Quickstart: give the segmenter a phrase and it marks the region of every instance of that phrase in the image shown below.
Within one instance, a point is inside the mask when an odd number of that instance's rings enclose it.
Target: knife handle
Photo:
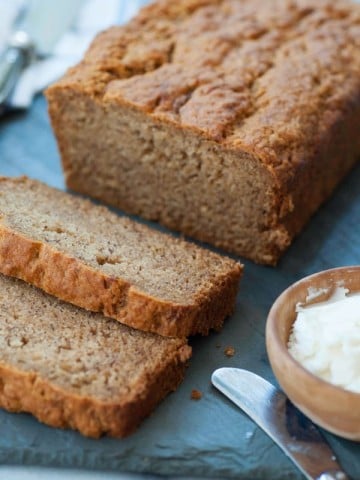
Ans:
[[[349,480],[349,477],[342,471],[329,471],[321,474],[316,480]]]
[[[24,67],[29,63],[34,50],[32,43],[28,35],[24,32],[18,32],[15,33],[10,41],[8,46],[4,53],[0,57],[0,108],[2,109],[5,105]]]

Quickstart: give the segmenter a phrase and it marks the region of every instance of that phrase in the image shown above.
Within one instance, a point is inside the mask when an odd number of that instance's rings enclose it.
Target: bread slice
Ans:
[[[89,195],[123,210],[161,223],[172,229],[261,263],[274,264],[316,210],[327,198],[360,157],[360,5],[344,0],[158,0],[145,8],[126,25],[113,27],[97,36],[82,61],[47,91],[50,115],[60,150],[67,184],[72,190]]]
[[[37,181],[23,177],[13,179],[2,177],[0,181],[0,272],[23,279],[64,300],[89,310],[102,313],[132,327],[165,335],[183,337],[198,333],[207,334],[211,328],[219,329],[225,318],[233,311],[242,267],[239,263],[184,241],[156,231],[127,218],[121,217],[103,207],[95,205],[87,200],[51,188]]]
[[[0,275],[0,407],[12,412],[30,412],[42,422],[55,427],[76,429],[86,436],[97,437],[103,434],[118,437],[126,436],[133,431],[144,417],[148,415],[164,396],[177,387],[183,377],[186,363],[192,351],[183,339],[173,339],[135,330],[95,313],[90,313],[61,301],[22,281]]]

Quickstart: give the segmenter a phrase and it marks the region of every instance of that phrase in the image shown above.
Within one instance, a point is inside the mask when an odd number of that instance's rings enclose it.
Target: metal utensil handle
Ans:
[[[21,49],[13,47],[9,47],[0,58],[0,106],[4,106],[10,95],[18,79],[21,72],[25,65],[25,53]]]
[[[14,88],[23,68],[29,63],[34,52],[34,47],[27,33],[22,31],[18,31],[12,37],[7,48],[0,58],[0,107],[4,107],[5,104]]]
[[[349,480],[349,477],[342,471],[329,471],[321,474],[316,480]]]

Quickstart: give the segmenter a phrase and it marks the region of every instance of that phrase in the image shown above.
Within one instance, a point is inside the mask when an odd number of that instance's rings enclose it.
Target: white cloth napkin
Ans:
[[[141,5],[148,2],[145,0],[86,0],[72,28],[64,34],[56,46],[52,55],[45,59],[37,61],[25,69],[18,82],[10,100],[10,105],[17,108],[25,108],[29,107],[35,94],[57,79],[71,66],[75,64],[80,60],[91,41],[98,32],[114,24],[124,23],[135,14]],[[0,52],[6,47],[6,43],[12,30],[15,21],[22,7],[26,6],[26,0],[0,0]]]

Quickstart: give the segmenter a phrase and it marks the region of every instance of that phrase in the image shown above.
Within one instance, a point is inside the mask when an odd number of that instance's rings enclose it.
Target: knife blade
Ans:
[[[317,427],[292,404],[283,392],[261,377],[251,372],[235,368],[221,368],[213,372],[211,379],[213,385],[246,413],[259,427],[263,429],[294,463],[308,480],[350,480],[342,469],[329,445]]]
[[[8,45],[0,58],[0,109],[3,108],[11,93],[22,71],[32,60],[35,56],[45,56],[50,54],[56,43],[64,32],[71,26],[84,0],[61,0],[61,2],[57,2],[46,0],[31,0],[20,19],[16,29],[9,39]]]

